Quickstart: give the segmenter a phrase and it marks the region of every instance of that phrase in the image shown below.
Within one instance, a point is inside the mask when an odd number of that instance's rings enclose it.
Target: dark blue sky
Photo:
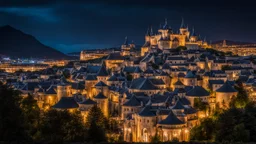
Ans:
[[[256,16],[254,3],[246,0],[241,1],[238,3],[227,0],[207,0],[202,1],[198,0],[189,1],[155,0],[131,0],[127,1],[117,0],[73,0],[71,1],[65,0],[0,0],[0,25],[10,25],[34,36],[43,43],[64,52],[68,52],[79,51],[88,48],[100,48],[117,46],[123,43],[125,35],[129,39],[140,45],[144,43],[144,35],[148,27],[152,25],[155,31],[166,17],[169,24],[174,30],[178,30],[182,16],[185,20],[185,23],[189,25],[190,29],[194,27],[197,33],[200,33],[203,37],[206,36],[207,40],[214,40],[226,39],[240,41],[256,42]]]

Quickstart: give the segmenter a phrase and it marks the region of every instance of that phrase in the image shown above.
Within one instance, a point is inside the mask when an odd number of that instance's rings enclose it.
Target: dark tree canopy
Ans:
[[[19,92],[9,88],[1,83],[0,86],[0,141],[25,141],[29,140],[29,137],[25,130],[25,120],[22,109],[21,110],[20,105],[21,97],[19,96]]]
[[[52,142],[77,142],[85,140],[85,134],[86,132],[82,122],[82,119],[79,113],[75,112],[71,113],[67,111],[48,110],[50,111],[46,112],[42,118],[42,121],[40,127],[40,136],[39,136],[41,140]]]

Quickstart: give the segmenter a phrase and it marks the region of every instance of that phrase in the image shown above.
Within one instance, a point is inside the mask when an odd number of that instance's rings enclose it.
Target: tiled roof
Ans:
[[[57,92],[55,90],[53,85],[51,85],[50,88],[47,89],[45,93],[48,94],[57,94]]]
[[[107,86],[104,82],[101,81],[99,82],[94,86],[99,87]]]
[[[227,81],[226,83],[224,83],[218,90],[217,88],[216,92],[231,93],[236,92],[238,91],[232,87]]]
[[[172,108],[172,109],[176,110],[181,109],[185,109],[185,108],[181,102],[180,101],[179,99]]]
[[[93,105],[98,103],[94,101],[93,100],[89,98],[84,101],[79,104],[89,105]]]
[[[97,76],[108,76],[108,73],[105,67],[106,66],[101,66],[100,70],[97,72]]]
[[[89,74],[87,75],[85,80],[97,80],[97,79],[96,75]]]
[[[175,85],[184,85],[179,79],[178,81],[173,84]]]
[[[149,105],[147,105],[139,112],[139,116],[148,117],[156,116],[157,115],[153,112],[151,110]]]
[[[65,109],[78,108],[79,106],[76,101],[75,101],[73,97],[62,97],[59,102],[54,105],[53,108],[60,109]]]
[[[106,60],[124,60],[124,58],[119,54],[121,53],[110,53],[108,57],[107,56]]]
[[[71,84],[72,89],[75,89],[80,90],[85,89],[85,85],[83,83],[79,82],[76,82]]]
[[[130,85],[130,89],[134,89],[147,90],[157,90],[158,88],[147,78],[137,78],[139,79],[134,79],[132,82],[131,87]]]
[[[173,115],[175,114],[171,111],[170,112],[166,118],[158,123],[158,124],[167,125],[180,125],[185,123],[183,122],[179,119],[175,116],[177,115]]]
[[[105,97],[104,94],[101,92],[95,96],[94,99],[107,99],[106,95]]]
[[[137,99],[136,96],[133,95],[128,101],[123,104],[125,106],[141,106],[141,104],[140,100]]]
[[[206,91],[203,87],[199,86],[196,86],[190,90],[186,93],[186,96],[195,97],[200,97],[209,96],[210,95],[208,91]]]
[[[192,73],[194,72],[190,71],[186,74],[185,78],[196,78],[196,76]]]

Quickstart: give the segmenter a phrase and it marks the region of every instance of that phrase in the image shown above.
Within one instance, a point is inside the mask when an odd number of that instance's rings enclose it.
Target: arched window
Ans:
[[[143,131],[143,142],[148,142],[149,141],[148,138],[148,133],[146,128],[144,128]]]

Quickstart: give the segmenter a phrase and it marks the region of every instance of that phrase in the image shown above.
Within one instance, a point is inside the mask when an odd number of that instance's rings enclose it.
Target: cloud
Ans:
[[[19,16],[26,17],[33,17],[35,19],[39,19],[49,22],[55,22],[59,19],[54,15],[53,10],[52,8],[30,8],[14,7],[3,7],[5,8],[0,8],[0,12],[4,12],[12,14]]]

